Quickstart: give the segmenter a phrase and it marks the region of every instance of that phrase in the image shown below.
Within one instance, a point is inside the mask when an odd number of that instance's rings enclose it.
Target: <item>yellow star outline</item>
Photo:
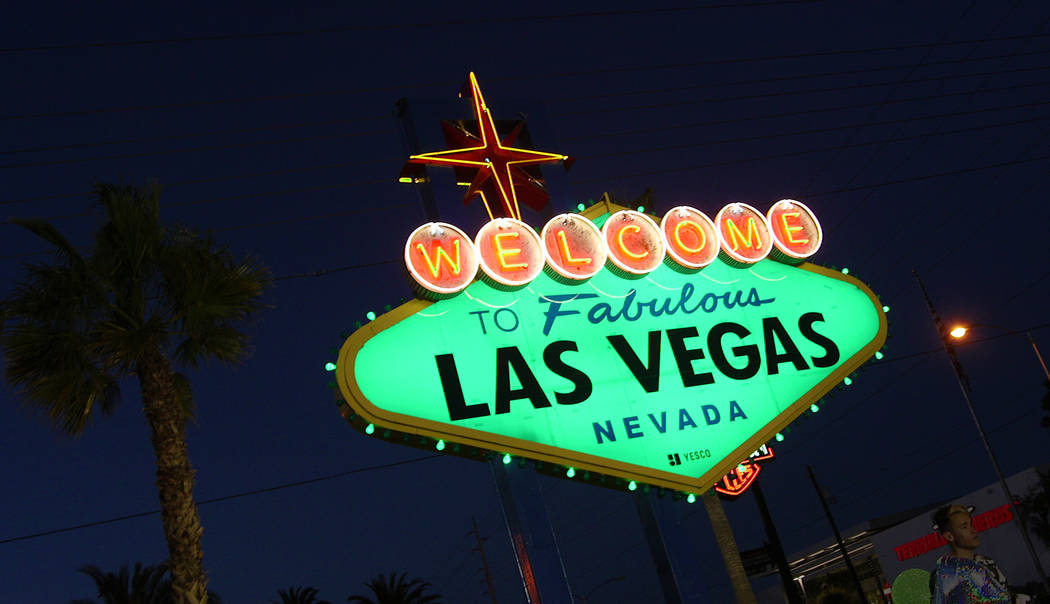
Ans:
[[[494,216],[482,188],[491,178],[495,183],[497,192],[508,216],[520,220],[521,213],[516,194],[512,169],[517,166],[568,160],[566,155],[523,149],[511,146],[504,146],[499,139],[490,110],[486,104],[475,74],[470,71],[469,79],[475,114],[479,125],[481,144],[477,146],[409,156],[409,163],[416,163],[477,168],[477,172],[465,195],[465,201],[476,194],[480,195],[491,220]]]

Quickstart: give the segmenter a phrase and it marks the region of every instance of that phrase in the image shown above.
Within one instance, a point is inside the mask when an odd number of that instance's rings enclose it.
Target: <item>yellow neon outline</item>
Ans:
[[[790,204],[798,207],[809,217],[815,228],[816,243],[813,247],[812,251],[804,253],[800,253],[793,250],[781,240],[775,229],[770,229],[773,239],[773,243],[778,250],[790,257],[798,259],[804,259],[812,256],[819,250],[822,244],[822,228],[818,219],[811,209],[801,202],[790,199],[784,199],[776,202],[767,212],[767,221],[771,226],[773,212],[784,204]]]
[[[521,220],[521,213],[514,186],[514,181],[511,170],[511,166],[534,164],[566,160],[566,155],[531,150],[501,145],[491,113],[485,101],[475,74],[471,71],[469,75],[475,115],[478,121],[481,141],[479,146],[411,155],[408,160],[424,163],[435,163],[455,166],[476,167],[490,170],[505,207],[511,218]],[[505,161],[506,171],[496,169],[491,160],[481,161],[458,159],[450,156],[489,149],[494,144],[497,150],[530,155],[524,159]],[[491,219],[492,214],[486,202],[486,208]]]
[[[691,220],[682,220],[675,225],[674,232],[675,243],[679,246],[680,250],[690,254],[695,254],[701,252],[706,247],[707,239],[706,234],[700,224]],[[685,245],[680,236],[679,230],[686,225],[691,225],[697,232],[700,236],[701,240],[700,246],[696,248],[691,248]]]
[[[732,249],[723,232],[721,226],[724,213],[736,206],[740,207],[760,219],[767,233],[770,233],[770,242],[775,240],[772,229],[766,216],[748,204],[741,202],[733,202],[724,206],[718,213],[715,220],[715,228],[720,244],[721,249],[731,258],[739,262],[746,264],[754,264],[767,257],[773,247],[772,243],[762,246],[759,250],[764,250],[764,252],[759,258],[750,258],[739,254],[736,250]]]
[[[404,249],[404,257],[405,265],[413,280],[422,287],[432,292],[440,294],[452,294],[463,290],[473,282],[479,268],[479,255],[471,239],[459,228],[445,222],[429,222],[418,227],[411,233],[406,241]],[[427,280],[416,268],[412,260],[412,253],[414,249],[412,243],[418,233],[424,229],[436,228],[449,229],[459,237],[455,241],[467,241],[466,257],[461,257],[461,261],[466,264],[466,273],[462,283],[453,287],[444,287],[436,285]]]
[[[659,226],[661,237],[669,255],[673,261],[684,267],[694,269],[701,269],[713,263],[721,246],[716,225],[704,212],[690,206],[677,206],[667,211],[664,215]],[[683,256],[670,241],[667,232],[667,222],[674,214],[679,212],[690,214],[690,219],[702,227],[699,222],[705,223],[714,237],[716,243],[712,246],[713,250],[706,255],[710,256],[703,262],[694,262]],[[705,247],[707,237],[705,231]]]
[[[754,216],[749,216],[747,220],[747,230],[746,243],[745,247],[749,249],[759,250],[763,247],[763,243],[757,227],[756,221]],[[724,221],[732,241],[733,251],[739,251],[738,239],[744,239],[744,235],[733,220],[727,217]],[[752,232],[757,240],[757,246],[752,245]]]
[[[515,287],[527,285],[537,278],[544,266],[544,261],[533,263],[528,263],[516,277],[512,278],[492,266],[479,251],[479,259],[480,269],[493,280],[504,285]],[[543,243],[539,236],[531,226],[517,219],[500,217],[492,219],[479,229],[474,241],[476,249],[481,250],[487,230],[491,228],[499,228],[500,224],[510,224],[518,227],[517,235],[524,235],[524,239],[530,240],[541,259],[546,258],[542,252]],[[528,247],[528,243],[524,243],[519,250],[523,251]]]
[[[363,395],[352,374],[357,355],[372,337],[412,315],[429,307],[434,302],[418,299],[412,300],[370,321],[351,335],[342,346],[337,363],[337,380],[341,394],[351,409],[369,423],[403,432],[511,454],[583,470],[609,474],[644,483],[689,492],[702,492],[707,490],[759,447],[772,439],[807,409],[875,354],[885,344],[887,323],[881,302],[867,286],[853,276],[806,262],[793,267],[852,284],[866,294],[878,314],[879,327],[872,340],[825,378],[724,458],[723,462],[714,466],[701,476],[692,478],[651,467],[635,465],[525,440],[432,421],[383,410],[375,406]],[[607,202],[599,202],[583,213],[587,219],[627,209]]]
[[[547,265],[560,275],[569,279],[577,281],[583,281],[591,278],[604,268],[608,256],[607,247],[602,233],[594,222],[583,216],[574,214],[561,214],[552,218],[546,222],[540,234],[543,252]],[[546,245],[547,235],[550,229],[555,228],[563,221],[569,221],[584,225],[585,230],[591,233],[591,237],[595,237],[597,253],[594,258],[595,262],[591,265],[590,270],[583,274],[574,273],[568,270],[557,261]]]
[[[522,248],[503,249],[501,238],[505,237],[520,238],[520,234],[516,232],[506,232],[504,233],[497,233],[492,236],[493,246],[497,257],[497,261],[503,270],[508,271],[527,269],[529,265],[528,263],[518,263],[506,264],[505,257],[507,256],[522,255]]]
[[[456,238],[451,242],[454,249],[456,259],[454,262],[447,251],[440,244],[436,244],[436,259],[432,263],[422,242],[416,242],[416,246],[423,258],[423,259],[435,280],[438,279],[441,267],[441,261],[443,256],[446,260],[446,262],[450,267],[454,276],[459,276],[461,269],[460,239]]]
[[[569,251],[567,237],[563,228],[556,231],[555,236],[559,243],[559,250],[561,253],[563,261],[570,265],[582,265],[591,264],[593,259],[588,257],[578,258],[573,257],[570,250]]]
[[[806,229],[801,226],[797,226],[793,227],[788,225],[787,220],[788,217],[793,217],[797,219],[801,216],[801,212],[784,212],[780,214],[780,220],[786,234],[788,243],[798,245],[804,245],[808,244],[810,240],[807,238],[798,240],[794,239],[793,233],[797,231],[803,231]]]
[[[635,253],[628,249],[623,240],[625,231],[629,229],[636,233],[641,231],[641,226],[630,224],[620,228],[617,232],[616,238],[619,249],[629,258],[636,260],[641,260],[645,258],[649,255],[649,251],[639,254]]]

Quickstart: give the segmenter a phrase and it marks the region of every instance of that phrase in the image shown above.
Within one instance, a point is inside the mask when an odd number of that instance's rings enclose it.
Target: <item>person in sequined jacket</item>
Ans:
[[[948,542],[950,553],[939,558],[931,578],[934,604],[1021,604],[1030,600],[1025,596],[1013,597],[1005,576],[993,560],[975,553],[980,544],[980,536],[972,522],[972,507],[953,504],[938,509],[933,516],[934,529]]]

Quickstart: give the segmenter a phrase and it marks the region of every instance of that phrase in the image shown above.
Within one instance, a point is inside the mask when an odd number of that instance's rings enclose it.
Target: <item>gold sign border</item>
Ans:
[[[414,299],[376,318],[353,333],[342,346],[337,365],[337,379],[340,390],[351,409],[379,429],[385,428],[474,447],[574,468],[578,471],[591,471],[638,482],[688,492],[703,493],[761,445],[768,442],[808,408],[835,387],[882,348],[887,335],[887,320],[877,296],[861,281],[843,273],[803,261],[797,268],[849,283],[865,293],[877,310],[879,317],[879,329],[873,340],[805,394],[706,473],[694,479],[670,472],[534,442],[392,412],[379,408],[367,400],[359,388],[352,371],[358,354],[367,341],[381,332],[431,305],[431,301]],[[603,200],[581,213],[589,219],[626,208]]]

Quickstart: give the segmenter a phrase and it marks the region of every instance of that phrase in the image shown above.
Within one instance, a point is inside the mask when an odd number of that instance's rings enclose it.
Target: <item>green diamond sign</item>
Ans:
[[[807,262],[794,266],[767,259],[741,269],[718,260],[701,271],[688,274],[665,265],[641,278],[626,278],[622,272],[604,270],[582,283],[569,283],[545,273],[523,288],[511,289],[478,279],[457,296],[438,301],[413,300],[365,325],[345,341],[337,366],[339,387],[353,411],[377,426],[686,491],[704,491],[873,355],[885,343],[886,319],[880,302],[862,281]]]

